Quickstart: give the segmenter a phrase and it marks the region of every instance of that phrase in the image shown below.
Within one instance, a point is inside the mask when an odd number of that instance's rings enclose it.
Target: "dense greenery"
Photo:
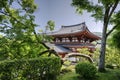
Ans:
[[[112,47],[113,48],[108,47],[110,48],[107,48],[106,55],[106,63],[107,67],[110,66],[113,68],[120,68],[120,60],[119,56],[120,58],[120,53],[117,49]]]
[[[0,44],[1,42],[0,49],[0,58],[1,60],[8,59],[14,59],[29,58],[38,57],[39,53],[43,51],[44,50],[44,46],[41,45],[37,43],[34,35],[32,35],[27,39],[28,38],[23,39],[26,40],[22,42],[22,40],[13,40],[12,38],[12,40],[5,37],[0,37]]]
[[[25,59],[17,60],[11,60],[1,61],[0,64],[0,79],[3,80],[56,80],[57,76],[60,72],[61,64],[60,58],[54,57],[45,57],[43,58],[42,57],[38,58]]]
[[[94,78],[97,72],[97,70],[95,66],[93,66],[93,64],[86,62],[87,63],[83,62],[85,63],[78,63],[75,67],[76,74],[77,73],[81,75],[81,76],[87,79]]]

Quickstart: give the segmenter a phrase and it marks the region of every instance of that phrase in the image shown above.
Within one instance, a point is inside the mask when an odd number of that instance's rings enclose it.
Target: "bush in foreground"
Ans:
[[[90,78],[94,78],[97,72],[97,71],[96,67],[92,64],[87,62],[85,63],[86,62],[82,63],[78,63],[75,67],[76,73],[80,74],[81,76],[87,79]]]
[[[0,62],[0,79],[3,80],[56,80],[57,75],[60,73],[61,63],[60,58],[54,57],[39,57],[41,58],[28,59],[14,60],[8,61],[4,61]]]

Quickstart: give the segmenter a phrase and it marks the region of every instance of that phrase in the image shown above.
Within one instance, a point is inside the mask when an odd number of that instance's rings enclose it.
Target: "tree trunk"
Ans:
[[[107,39],[106,33],[107,29],[107,25],[108,24],[104,23],[102,35],[101,47],[99,60],[98,71],[102,72],[105,71],[105,58],[106,44],[106,37]]]

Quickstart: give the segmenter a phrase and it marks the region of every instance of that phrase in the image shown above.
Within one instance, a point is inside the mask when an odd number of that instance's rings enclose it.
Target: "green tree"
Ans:
[[[35,33],[35,30],[36,24],[34,24],[34,20],[35,16],[33,14],[36,8],[37,8],[35,4],[34,5],[34,0],[28,0],[30,1],[24,0],[0,0],[0,6],[1,4],[0,9],[0,32],[4,34],[4,37],[1,38],[1,43],[0,41],[1,47],[0,45],[2,55],[5,55],[6,58],[10,58],[11,59],[16,58],[20,58],[24,56],[28,55],[28,53],[32,52],[33,49],[31,49],[36,43],[35,37],[33,33],[34,31]],[[33,56],[33,54],[30,55]]]
[[[76,10],[80,13],[81,13],[85,10],[89,11],[87,12],[92,12],[92,17],[94,17],[97,21],[99,20],[103,21],[103,25],[102,36],[102,40],[100,54],[99,66],[98,70],[100,71],[104,71],[105,69],[105,56],[106,46],[106,42],[108,35],[110,35],[117,26],[118,28],[118,24],[113,25],[113,28],[108,32],[107,33],[108,27],[108,26],[110,23],[112,24],[113,22],[110,22],[113,20],[112,16],[115,15],[119,14],[119,10],[120,12],[119,8],[118,10],[116,10],[118,5],[120,1],[120,0],[96,0],[98,1],[97,4],[94,2],[90,0],[71,0],[73,1],[72,4],[75,8],[76,6]],[[116,21],[116,18],[115,19]]]
[[[55,26],[55,22],[51,20],[50,19],[47,23],[46,30],[47,32],[47,30],[52,31],[53,31]]]
[[[47,49],[50,53],[51,51],[51,49],[43,42],[42,41],[42,36],[37,34],[35,30],[35,27],[38,26],[34,23],[35,17],[33,14],[37,7],[36,6],[34,3],[34,0],[0,0],[0,33],[4,34],[2,35],[4,36],[0,37],[0,56],[1,56],[8,59],[23,58],[23,57],[27,58],[34,57],[38,57],[40,53],[42,53]],[[52,52],[56,53],[53,49]]]
[[[44,30],[42,36],[43,34],[43,41],[48,42],[49,42],[53,39],[51,38],[53,37],[46,35],[49,34],[49,32],[53,31],[55,26],[55,22],[51,20],[50,19],[47,23],[47,25],[45,27],[45,32]]]

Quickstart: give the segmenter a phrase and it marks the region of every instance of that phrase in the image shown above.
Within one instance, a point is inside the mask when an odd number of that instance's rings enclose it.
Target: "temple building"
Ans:
[[[58,31],[49,33],[48,35],[53,37],[53,42],[49,43],[46,43],[49,47],[53,49],[62,57],[63,57],[67,54],[71,53],[72,52],[77,52],[77,49],[82,48],[88,48],[90,52],[93,52],[95,49],[95,45],[91,43],[94,41],[96,41],[102,39],[98,36],[89,31],[89,30],[86,25],[85,23],[86,22],[74,25],[66,26],[62,26],[60,30]]]

